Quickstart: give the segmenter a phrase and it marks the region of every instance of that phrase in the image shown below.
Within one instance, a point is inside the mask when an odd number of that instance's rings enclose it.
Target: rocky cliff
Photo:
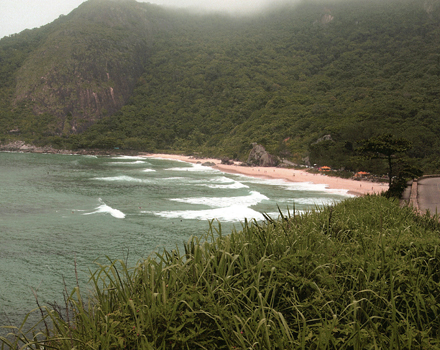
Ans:
[[[134,1],[94,0],[85,3],[64,18],[60,18],[53,26],[54,28],[42,45],[29,56],[18,72],[15,96],[15,103],[31,104],[35,114],[48,113],[57,117],[58,123],[57,128],[60,133],[67,134],[81,131],[98,119],[118,111],[128,100],[138,79],[143,72],[143,68],[152,40],[152,28],[147,18],[148,12],[146,5]]]
[[[253,147],[251,151],[247,160],[247,163],[250,165],[262,166],[266,167],[275,166],[277,165],[277,161],[275,157],[268,153],[262,145],[258,145],[257,143],[253,143],[252,145]]]

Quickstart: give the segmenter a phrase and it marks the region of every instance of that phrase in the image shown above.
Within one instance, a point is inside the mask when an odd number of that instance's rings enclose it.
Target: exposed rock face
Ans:
[[[330,14],[326,14],[321,17],[321,24],[327,24],[331,22],[332,20],[333,22],[334,17]]]
[[[258,145],[257,143],[252,143],[253,148],[250,153],[247,162],[248,164],[253,165],[268,167],[272,166],[276,166],[277,164],[276,158],[268,153],[262,145]]]
[[[333,140],[330,134],[326,135],[324,135],[324,136],[318,139],[313,143],[311,144],[317,144],[324,141],[333,141]]]
[[[15,103],[32,103],[34,113],[39,114],[48,113],[58,118],[57,132],[69,133],[80,132],[99,119],[117,111],[127,102],[138,79],[143,72],[144,61],[148,52],[151,35],[148,22],[145,18],[146,10],[144,6],[135,2],[102,1],[96,0],[87,2],[58,22],[41,46],[30,55],[18,72],[15,96]]]
[[[310,158],[311,157],[307,156],[302,159],[305,165],[307,166],[311,166]]]
[[[432,17],[431,16],[435,9],[435,6],[438,6],[440,3],[438,0],[426,0],[424,4],[424,9],[428,15],[428,16]]]

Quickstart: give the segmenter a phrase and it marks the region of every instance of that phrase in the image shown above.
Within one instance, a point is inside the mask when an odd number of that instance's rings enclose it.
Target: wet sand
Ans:
[[[328,189],[347,190],[349,194],[360,196],[368,194],[378,194],[388,189],[388,184],[339,178],[322,174],[311,174],[304,170],[291,169],[274,167],[253,167],[241,166],[237,163],[233,165],[223,165],[219,159],[205,158],[201,159],[187,156],[164,154],[143,154],[147,157],[159,158],[177,160],[192,163],[204,163],[208,162],[216,164],[211,167],[226,173],[240,174],[255,177],[271,179],[281,179],[292,182],[307,182],[317,184],[326,184]]]

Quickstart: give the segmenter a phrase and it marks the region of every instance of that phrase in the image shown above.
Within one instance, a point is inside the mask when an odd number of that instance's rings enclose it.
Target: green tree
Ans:
[[[381,159],[387,161],[389,184],[391,188],[393,175],[393,167],[395,163],[401,161],[406,152],[411,148],[411,142],[403,138],[397,138],[388,133],[373,137],[363,141],[362,145],[356,150],[360,155],[367,159]]]

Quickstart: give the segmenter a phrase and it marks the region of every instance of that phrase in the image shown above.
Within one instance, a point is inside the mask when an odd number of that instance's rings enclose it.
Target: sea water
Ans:
[[[345,191],[330,191],[324,185],[261,179],[224,173],[201,165],[162,159],[121,156],[117,157],[15,153],[0,153],[0,326],[19,323],[27,312],[36,307],[35,293],[41,305],[55,302],[63,306],[63,290],[70,292],[77,285],[76,273],[82,289],[87,288],[88,277],[100,264],[121,258],[131,267],[139,260],[164,249],[180,249],[191,235],[201,235],[208,230],[210,220],[221,223],[223,232],[241,228],[241,223],[245,218],[263,220],[262,212],[277,218],[279,208],[287,214],[287,208],[301,211],[341,201],[349,196]]]

